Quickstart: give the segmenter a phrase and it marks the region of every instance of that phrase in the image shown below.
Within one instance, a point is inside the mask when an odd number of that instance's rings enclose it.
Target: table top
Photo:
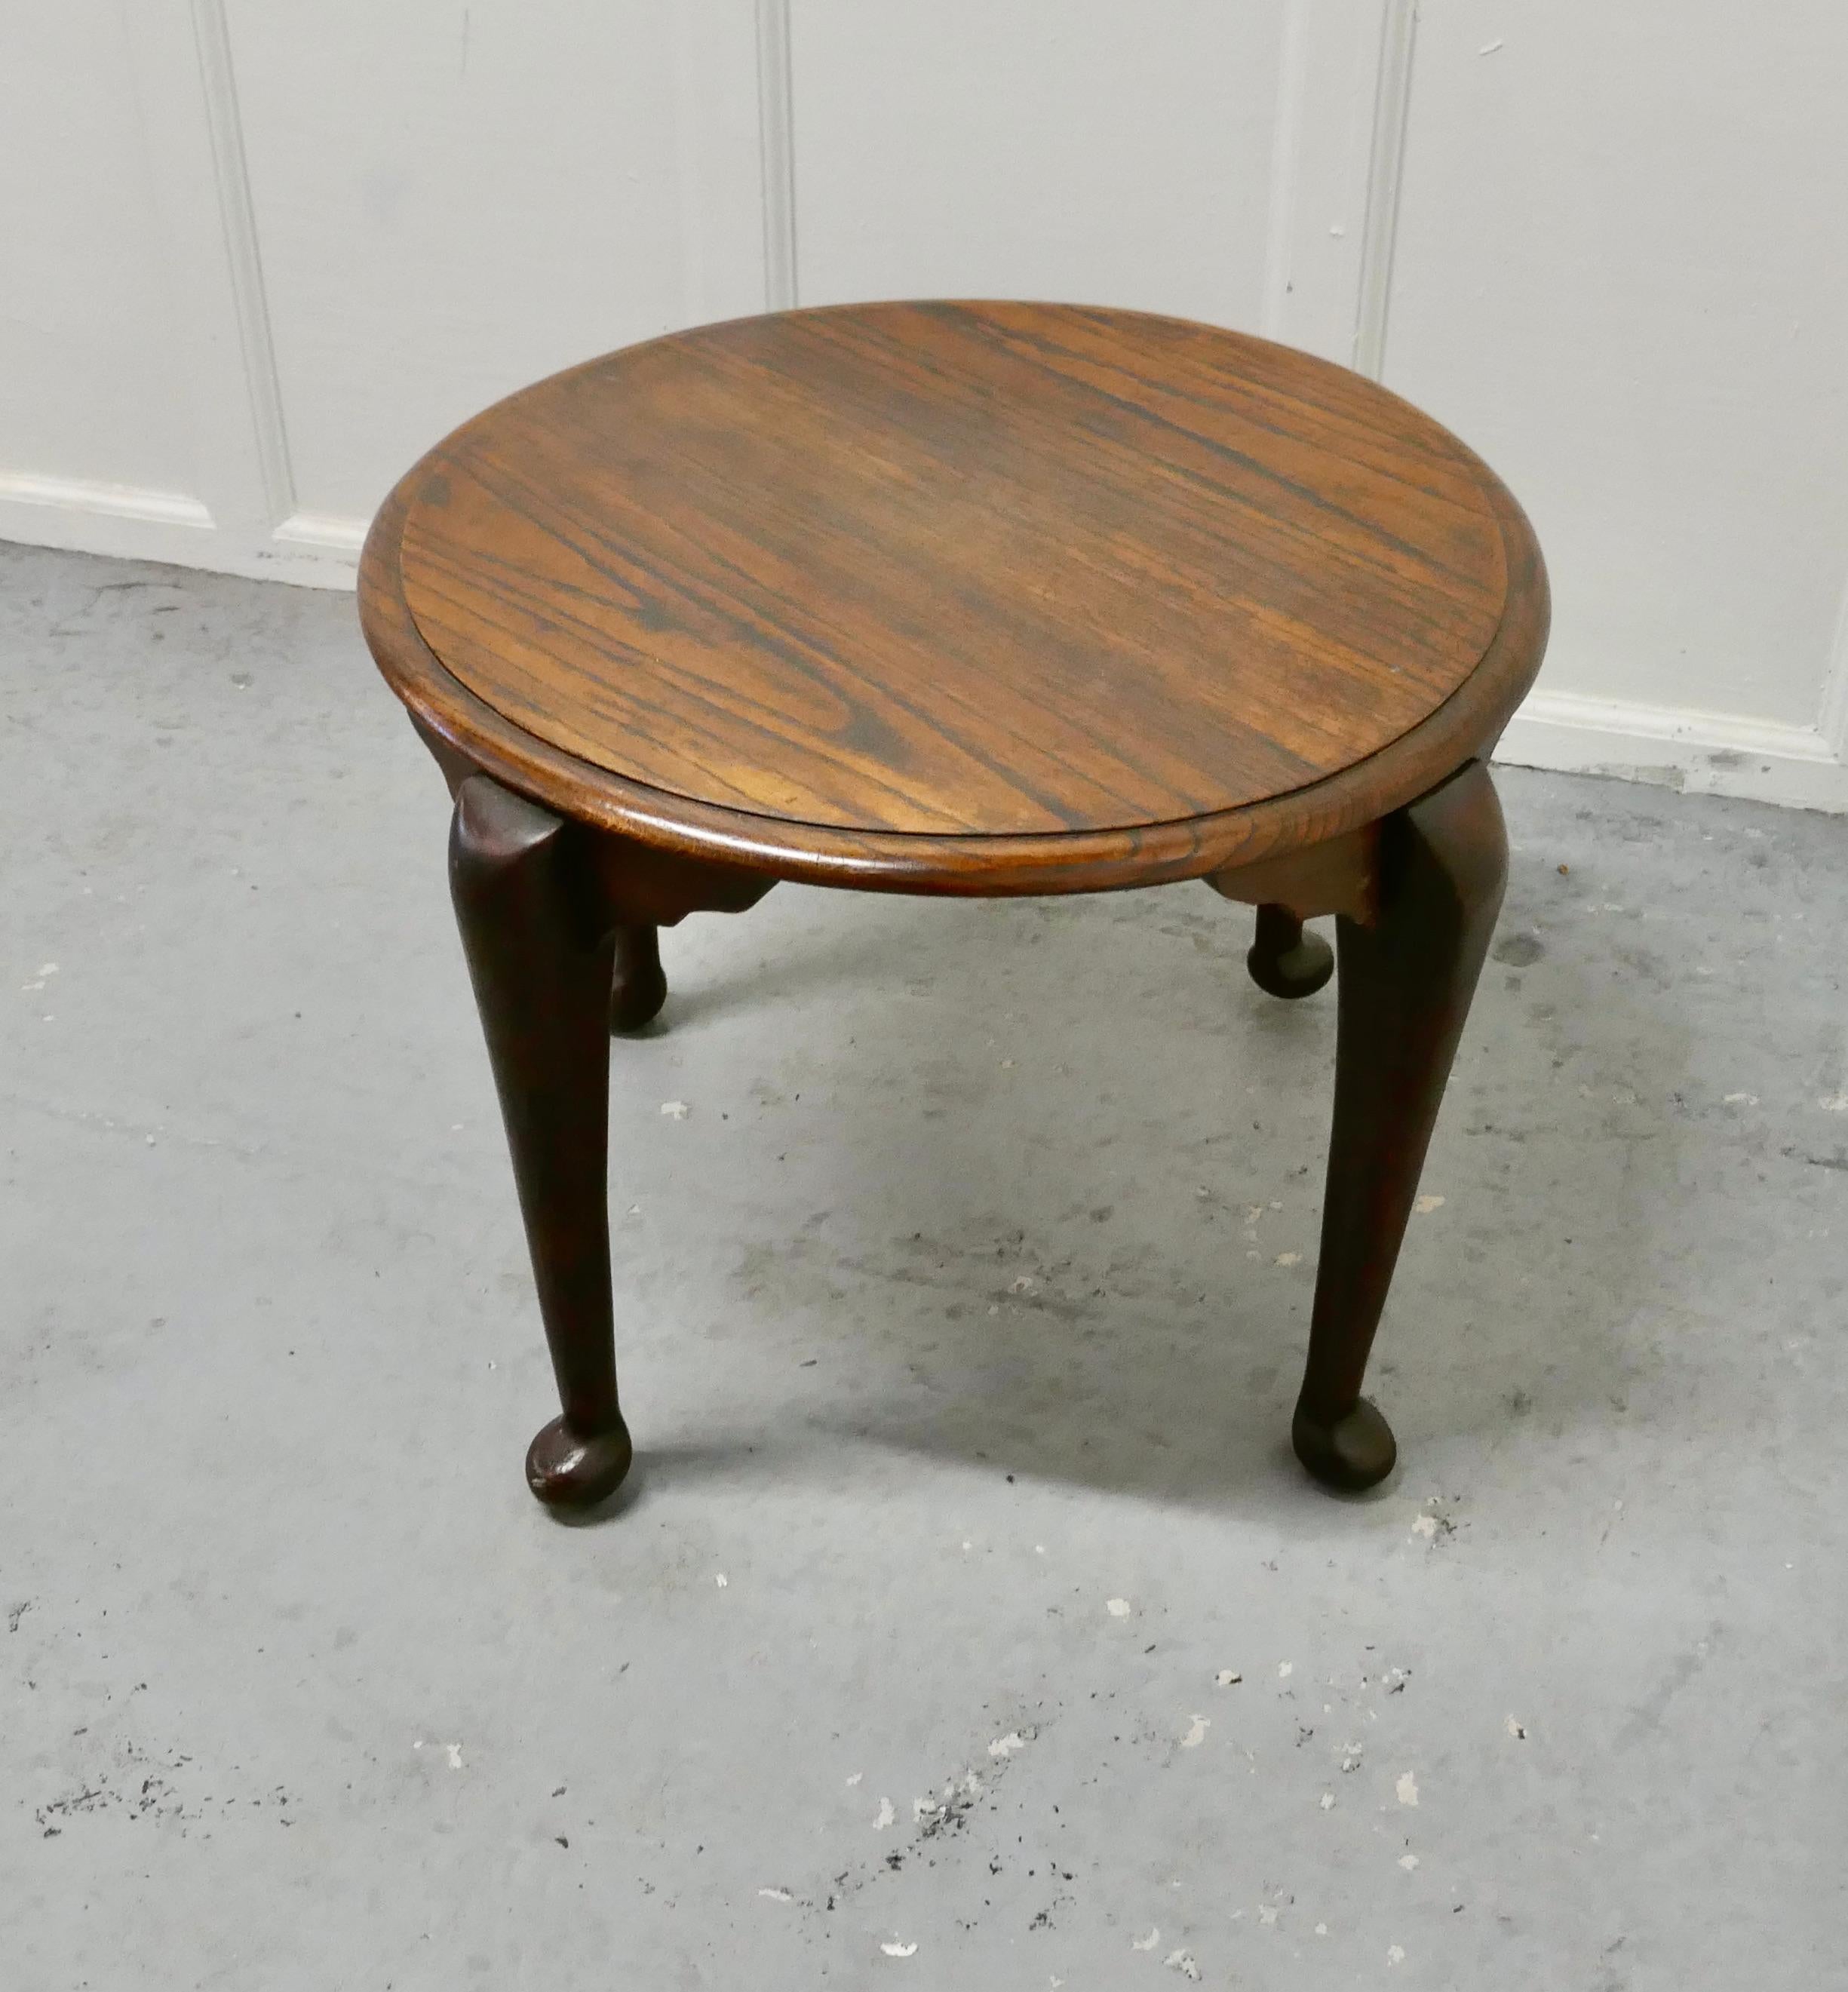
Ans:
[[[1526,518],[1487,466],[1437,424],[1360,376],[1266,342],[1186,322],[1096,309],[939,302],[776,313],[677,334],[599,359],[513,395],[452,435],[407,476],[375,524],[362,578],[362,612],[380,664],[417,715],[479,764],[555,807],[650,841],[802,875],[929,890],[1039,890],[1186,875],[1330,836],[1409,800],[1492,742],[1537,669],[1547,620],[1545,573]]]

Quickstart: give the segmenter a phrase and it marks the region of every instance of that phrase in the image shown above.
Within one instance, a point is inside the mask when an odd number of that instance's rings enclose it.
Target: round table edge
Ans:
[[[1508,586],[1499,629],[1469,677],[1424,721],[1369,756],[1302,787],[1236,809],[1130,828],[1021,835],[857,831],[725,808],[632,781],[552,746],[513,724],[452,676],[426,643],[405,599],[399,553],[411,492],[431,460],[414,466],[380,507],[364,541],[357,580],[361,627],[379,670],[414,718],[463,758],[510,788],[563,816],[656,848],[783,878],[851,889],[948,895],[1033,895],[1116,889],[1203,876],[1311,847],[1355,830],[1418,799],[1471,760],[1487,756],[1538,674],[1550,627],[1550,588],[1543,559],[1526,515],[1498,476],[1465,445],[1460,445],[1491,502],[1502,533]]]

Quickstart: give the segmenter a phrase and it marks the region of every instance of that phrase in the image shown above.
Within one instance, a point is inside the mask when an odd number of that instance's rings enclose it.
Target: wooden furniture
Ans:
[[[690,331],[597,360],[516,394],[466,425],[411,469],[381,510],[366,544],[360,593],[367,639],[453,790],[452,892],[503,1110],[562,1411],[533,1441],[527,1470],[542,1502],[581,1506],[613,1491],[632,1458],[614,1369],[606,1180],[608,1035],[653,1019],[667,994],[656,935],[694,911],[747,909],[781,878],[884,892],[962,895],[1071,893],[1195,878],[1259,909],[1250,970],[1267,991],[1297,998],[1328,980],[1333,957],[1304,919],[1336,916],[1340,969],[1334,1123],[1308,1365],[1292,1434],[1302,1462],[1332,1487],[1363,1489],[1390,1471],[1394,1440],[1360,1387],[1437,1110],[1502,896],[1506,844],[1485,758],[1539,665],[1549,613],[1543,565],[1525,516],[1488,467],[1440,426],[1380,387],[1331,364],[1229,332],[1131,312],[944,302],[793,312]]]

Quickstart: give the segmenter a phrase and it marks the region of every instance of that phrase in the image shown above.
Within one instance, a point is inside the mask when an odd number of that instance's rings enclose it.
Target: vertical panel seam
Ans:
[[[1369,378],[1380,379],[1384,370],[1406,139],[1410,114],[1419,0],[1384,0],[1355,339],[1355,367]]]
[[[295,512],[296,494],[241,121],[224,0],[193,0],[192,15],[222,226],[237,316],[251,419],[262,490],[268,514],[263,529],[271,531]]]
[[[790,0],[757,0],[758,90],[763,208],[764,292],[766,310],[790,309],[798,302],[797,227],[793,107]]]

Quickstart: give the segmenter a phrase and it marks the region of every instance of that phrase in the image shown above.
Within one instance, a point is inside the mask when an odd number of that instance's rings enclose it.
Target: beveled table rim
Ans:
[[[1538,674],[1550,625],[1550,590],[1543,561],[1527,516],[1498,476],[1472,449],[1452,438],[1492,507],[1502,533],[1507,579],[1502,619],[1483,655],[1461,684],[1423,721],[1372,755],[1304,786],[1239,807],[1129,828],[1018,834],[848,830],[709,803],[625,778],[543,742],[500,714],[452,676],[426,642],[405,598],[400,552],[411,496],[448,441],[440,442],[399,481],[376,516],[363,545],[358,579],[363,632],[380,671],[420,725],[505,786],[567,817],[656,849],[793,880],[863,890],[959,895],[1036,895],[1115,889],[1204,876],[1317,844],[1361,827],[1413,802],[1473,758],[1486,757]],[[600,365],[603,355],[567,373]]]

